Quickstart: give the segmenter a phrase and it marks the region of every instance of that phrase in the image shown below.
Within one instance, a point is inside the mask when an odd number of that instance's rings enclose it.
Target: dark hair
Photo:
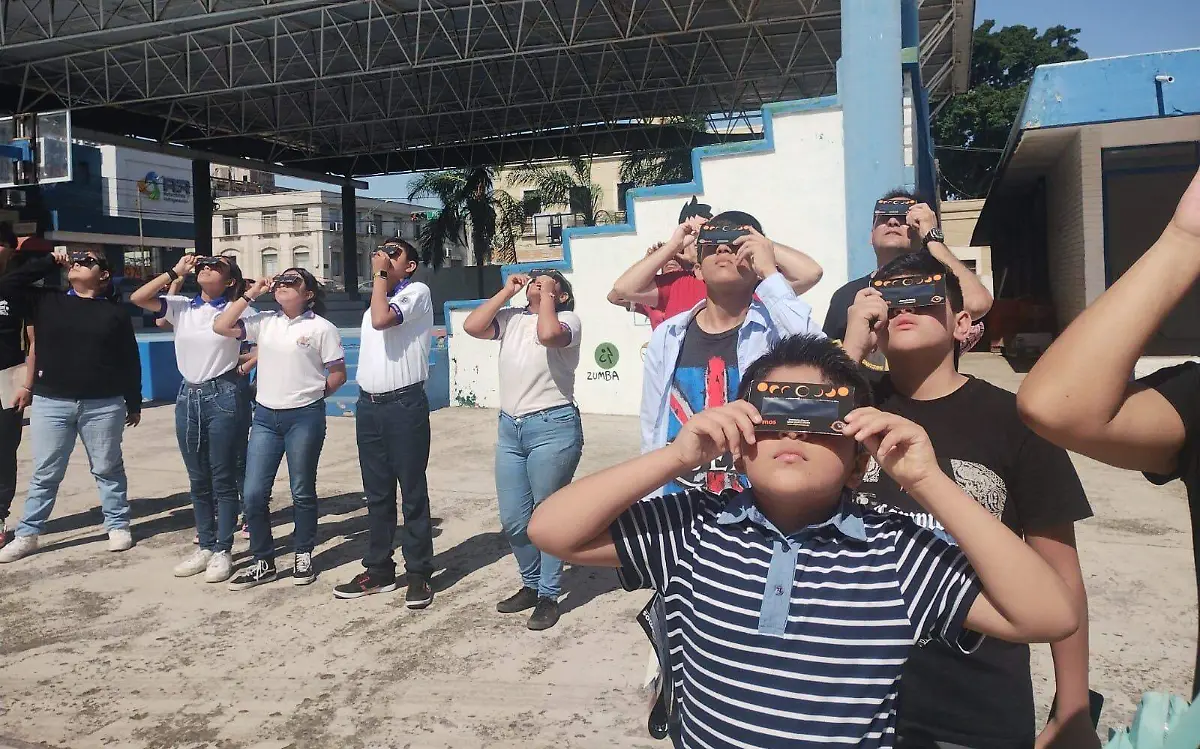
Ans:
[[[870,406],[872,402],[871,386],[859,365],[852,360],[839,345],[827,338],[815,335],[795,335],[782,338],[749,366],[743,374],[739,385],[738,398],[745,398],[753,381],[766,379],[772,370],[785,366],[811,366],[817,369],[834,385],[852,387],[854,391],[854,402],[856,407]]]
[[[707,219],[711,219],[713,215],[712,210],[710,205],[698,203],[697,197],[693,195],[690,201],[683,206],[679,215],[679,224],[683,224],[688,219],[699,216]]]
[[[952,311],[956,313],[963,311],[964,307],[963,295],[960,281],[944,264],[927,251],[923,251],[901,255],[886,264],[876,272],[875,277],[885,279],[915,275],[944,274],[947,292]]]
[[[18,238],[11,223],[6,221],[0,222],[0,244],[12,247],[15,249],[18,245]]]
[[[710,223],[718,225],[750,226],[760,233],[765,233],[760,222],[753,216],[747,213],[740,211],[725,211],[710,219]]]
[[[236,259],[230,256],[222,254],[217,256],[225,262],[228,268],[228,278],[235,282],[227,286],[222,294],[229,302],[237,299],[245,293],[247,285]]]
[[[389,245],[401,248],[404,252],[405,258],[405,262],[413,262],[420,265],[421,261],[420,251],[412,244],[401,238],[390,238],[381,244],[381,248]]]
[[[556,311],[574,311],[575,301],[572,286],[561,273],[555,270],[538,271],[538,275],[546,275],[556,280],[560,287],[561,291],[568,295],[568,299],[564,303],[556,299]]]
[[[919,196],[914,192],[905,188],[896,188],[891,190],[879,198],[879,200],[888,200],[896,198],[905,198],[913,200],[918,203],[923,202]]]
[[[310,271],[302,268],[294,267],[284,270],[280,275],[291,273],[295,273],[303,278],[306,291],[312,291],[314,295],[308,303],[308,307],[314,314],[324,316],[326,309],[323,288]]]

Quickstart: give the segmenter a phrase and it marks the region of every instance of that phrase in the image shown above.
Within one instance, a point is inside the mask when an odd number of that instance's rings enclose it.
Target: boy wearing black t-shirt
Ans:
[[[943,471],[1045,559],[1071,590],[1082,622],[1086,622],[1086,595],[1075,547],[1074,523],[1092,515],[1084,491],[1067,453],[1034,434],[1019,420],[1014,394],[956,371],[953,353],[971,326],[957,278],[935,258],[925,253],[900,256],[879,270],[876,280],[939,277],[946,289],[937,296],[912,302],[927,306],[890,306],[874,287],[861,290],[849,312],[845,347],[852,357],[867,355],[878,346],[891,366],[876,391],[876,407],[918,423],[928,432]],[[997,640],[964,637],[951,644],[932,641],[915,650],[904,671],[898,710],[898,747],[923,749],[953,745],[978,749],[1030,749],[1036,740],[1029,647]],[[1069,746],[1099,746],[1088,717],[1087,628],[1084,623],[1077,634],[1052,646],[1057,686],[1057,717],[1045,729],[1042,740],[1070,732]],[[870,464],[859,488],[859,500],[914,516],[920,524],[944,534],[939,524],[877,466]]]
[[[1200,455],[1200,365],[1193,362],[1161,370],[1130,385],[1129,378],[1140,356],[1173,310],[1189,296],[1200,292],[1200,175],[1196,173],[1159,240],[1063,332],[1028,375],[1019,392],[1018,403],[1023,419],[1036,431],[1054,443],[1114,466],[1141,471],[1157,484],[1181,477],[1188,493],[1196,568],[1200,570]],[[1200,654],[1195,666],[1192,694],[1200,696]]]

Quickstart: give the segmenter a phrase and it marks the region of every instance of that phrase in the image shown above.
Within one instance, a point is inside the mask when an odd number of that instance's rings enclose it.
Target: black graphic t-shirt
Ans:
[[[686,421],[694,414],[706,409],[724,405],[735,399],[740,380],[737,355],[737,340],[739,327],[717,334],[704,332],[693,320],[686,331],[673,376],[668,398],[669,408],[667,431],[668,441],[673,441]],[[728,488],[741,489],[746,485],[733,466],[732,457],[728,453],[699,468],[693,476],[679,478],[666,485],[665,493],[674,493],[693,488],[703,488],[718,494]]]
[[[1148,479],[1157,484],[1163,484],[1175,479],[1182,479],[1187,490],[1191,521],[1194,557],[1196,569],[1200,571],[1200,364],[1193,362],[1163,369],[1139,380],[1140,384],[1158,391],[1178,413],[1185,428],[1185,442],[1178,456],[1175,471],[1169,475],[1146,474]],[[1194,695],[1200,695],[1200,651],[1197,652],[1192,691]],[[1200,573],[1198,573],[1198,591],[1200,591]]]
[[[972,377],[951,395],[930,401],[916,401],[895,393],[890,377],[884,376],[876,392],[876,405],[883,411],[896,413],[922,426],[928,433],[943,471],[971,496],[1020,536],[1085,519],[1093,514],[1068,453],[1037,436],[1019,420],[1014,394]],[[935,640],[914,649],[904,669],[898,706],[898,735],[919,745],[934,740],[955,743],[978,749],[1028,749],[1036,734],[1028,647],[971,634],[952,646]],[[913,516],[919,524],[943,534],[945,530],[872,461],[859,489],[859,499]]]
[[[827,338],[840,343],[844,341],[848,320],[847,310],[852,306],[859,291],[868,287],[872,275],[867,275],[850,281],[835,291],[831,298],[830,305],[825,320],[823,331]],[[867,356],[861,363],[869,372],[883,372],[887,370],[887,361],[881,351],[877,350]],[[871,376],[873,386],[878,380],[878,376]]]

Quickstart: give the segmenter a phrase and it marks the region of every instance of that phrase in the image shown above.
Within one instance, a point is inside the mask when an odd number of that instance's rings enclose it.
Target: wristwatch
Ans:
[[[375,277],[380,279],[387,280],[388,274],[386,270],[380,270],[375,272]]]
[[[934,227],[927,232],[923,240],[924,247],[926,247],[932,242],[945,243],[945,235],[939,227]]]

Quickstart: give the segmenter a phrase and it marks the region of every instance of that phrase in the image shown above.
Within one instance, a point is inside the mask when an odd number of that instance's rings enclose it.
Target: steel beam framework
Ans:
[[[16,112],[71,107],[83,124],[218,154],[365,176],[380,168],[418,168],[434,152],[460,160],[524,151],[519,144],[549,140],[568,150],[602,142],[612,148],[658,140],[650,123],[673,114],[733,117],[771,101],[826,95],[836,91],[835,62],[840,55],[840,3],[835,0],[239,0],[0,0],[0,94],[13,93]],[[950,88],[962,0],[926,0],[921,5],[922,67],[938,84],[935,101]]]

